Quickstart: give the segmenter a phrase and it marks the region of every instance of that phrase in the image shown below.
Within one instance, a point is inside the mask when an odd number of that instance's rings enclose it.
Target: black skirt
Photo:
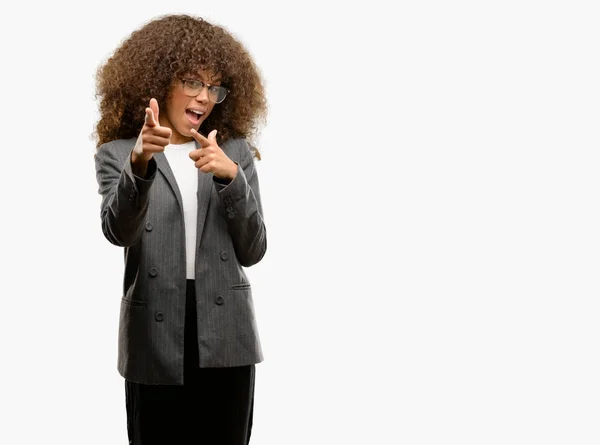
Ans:
[[[125,380],[128,437],[130,445],[190,445],[194,444],[247,445],[250,439],[253,416],[255,371],[255,365],[221,368],[199,368],[194,280],[187,280],[184,361],[184,385],[146,385]]]

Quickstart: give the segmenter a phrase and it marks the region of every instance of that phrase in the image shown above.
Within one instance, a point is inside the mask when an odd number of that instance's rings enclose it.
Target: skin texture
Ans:
[[[208,83],[220,84],[231,90],[223,103],[214,105],[209,113],[202,117],[198,130],[204,137],[200,144],[214,147],[211,160],[218,156],[217,146],[232,138],[246,138],[259,160],[261,156],[252,143],[260,125],[264,124],[267,109],[263,83],[258,70],[248,52],[238,40],[223,27],[211,24],[201,18],[188,15],[167,15],[151,21],[132,33],[98,69],[96,76],[96,96],[99,100],[100,117],[94,133],[97,147],[112,140],[139,137],[147,134],[149,143],[160,147],[160,138],[168,137],[165,129],[171,129],[172,143],[179,143],[194,136],[182,117],[181,110],[185,103],[202,107],[204,99],[208,97],[206,89],[194,98],[180,96],[178,92],[182,92],[181,78],[210,76]],[[149,109],[153,112],[155,121],[153,127],[144,122]],[[209,144],[209,134],[214,130],[215,143]],[[156,110],[152,109],[151,99],[156,100]],[[226,173],[217,167],[218,171],[226,177]]]

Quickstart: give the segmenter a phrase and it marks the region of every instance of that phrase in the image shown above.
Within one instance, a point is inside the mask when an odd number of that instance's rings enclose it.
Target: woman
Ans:
[[[261,157],[248,143],[267,111],[264,90],[257,68],[242,44],[223,28],[189,15],[168,15],[151,21],[132,33],[97,71],[97,95],[100,99],[95,160],[101,203],[101,220],[104,236],[113,244],[124,247],[125,264],[119,327],[118,370],[125,380],[128,435],[130,444],[249,444],[253,411],[255,364],[264,360],[254,314],[251,286],[243,269],[259,262],[266,252],[266,234],[257,174],[252,156]]]

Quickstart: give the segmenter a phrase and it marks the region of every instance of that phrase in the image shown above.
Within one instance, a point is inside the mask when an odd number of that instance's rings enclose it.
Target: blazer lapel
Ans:
[[[173,191],[175,195],[182,215],[183,215],[183,207],[181,194],[174,175],[171,169],[164,153],[163,152],[159,152],[152,155],[156,161],[159,171],[164,175],[166,179]]]
[[[213,173],[204,173],[198,169],[198,179],[197,202],[198,207],[197,220],[196,250],[199,251],[199,247],[205,225],[208,207],[213,187]],[[195,140],[196,149],[200,148],[199,142]]]
[[[211,173],[207,173],[201,172],[198,168],[198,177],[197,200],[198,209],[197,216],[197,227],[196,246],[198,250],[198,247],[203,233],[212,189],[214,187]],[[158,169],[164,176],[169,184],[175,195],[182,215],[183,215],[183,207],[181,194],[175,177],[163,152],[153,154],[153,156],[156,161]],[[200,148],[199,142],[195,141],[196,150]]]

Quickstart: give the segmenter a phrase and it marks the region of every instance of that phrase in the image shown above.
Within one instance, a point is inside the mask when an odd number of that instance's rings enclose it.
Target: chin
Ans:
[[[179,132],[182,136],[187,137],[192,137],[191,130],[191,129],[199,130],[194,126],[192,126],[189,124],[185,125],[183,125],[182,128],[178,129]]]
[[[190,123],[189,123],[183,128],[190,137],[191,137],[191,129],[195,129],[198,133],[202,127],[203,121],[199,121],[201,122],[197,125],[190,125]]]

